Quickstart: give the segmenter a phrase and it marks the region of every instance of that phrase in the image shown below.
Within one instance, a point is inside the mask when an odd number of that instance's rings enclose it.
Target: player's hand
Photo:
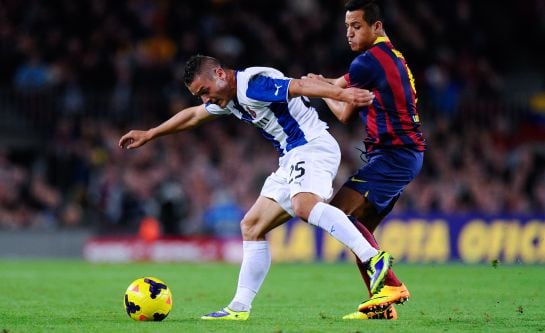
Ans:
[[[148,131],[132,130],[127,133],[121,137],[118,144],[120,148],[126,149],[130,149],[137,148],[143,145],[151,139],[149,135]]]
[[[330,83],[327,79],[320,74],[309,73],[306,75],[301,77],[301,79],[314,79],[329,83]]]
[[[352,88],[347,88],[342,91],[345,93],[345,101],[355,106],[360,107],[367,106],[371,105],[375,97],[373,93],[368,90],[364,89],[356,88],[350,87]]]

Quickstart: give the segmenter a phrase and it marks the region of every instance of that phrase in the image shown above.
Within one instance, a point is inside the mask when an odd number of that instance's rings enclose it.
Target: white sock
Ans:
[[[250,311],[251,305],[267,274],[271,264],[271,258],[268,241],[243,241],[243,258],[240,271],[236,294],[228,307],[235,311]]]
[[[311,211],[308,219],[308,223],[319,227],[326,231],[337,240],[352,250],[359,259],[363,262],[367,262],[379,252],[369,244],[369,243],[340,209],[325,203],[320,202],[315,205]]]

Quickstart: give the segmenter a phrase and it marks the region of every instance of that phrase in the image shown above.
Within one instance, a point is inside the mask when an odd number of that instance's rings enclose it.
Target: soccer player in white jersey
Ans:
[[[385,275],[393,260],[389,252],[379,251],[372,247],[342,211],[326,203],[333,193],[332,184],[340,163],[340,150],[337,142],[327,131],[328,125],[320,120],[316,111],[303,96],[329,98],[345,102],[349,106],[365,106],[370,104],[374,97],[369,91],[355,88],[344,89],[316,80],[300,80],[286,77],[276,69],[264,67],[252,67],[239,71],[225,67],[216,58],[196,54],[186,62],[184,82],[191,93],[202,99],[203,104],[182,110],[158,126],[147,130],[131,130],[120,138],[118,146],[128,149],[136,148],[157,137],[189,129],[222,115],[232,115],[257,127],[266,139],[272,142],[280,156],[278,169],[267,178],[258,198],[240,223],[243,241],[243,256],[236,293],[231,302],[225,308],[200,317],[209,320],[248,320],[252,302],[264,281],[271,263],[269,245],[265,236],[272,229],[284,223],[294,216],[323,229],[354,252],[361,261],[368,264],[368,272],[373,290],[377,292],[383,287]]]

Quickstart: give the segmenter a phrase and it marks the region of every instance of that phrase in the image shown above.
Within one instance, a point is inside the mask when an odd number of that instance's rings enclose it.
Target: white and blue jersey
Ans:
[[[328,127],[326,123],[320,120],[316,111],[304,97],[289,98],[288,90],[291,79],[286,77],[278,70],[266,67],[252,67],[236,72],[237,96],[234,100],[230,101],[225,108],[209,103],[204,106],[210,114],[221,115],[232,114],[238,118],[255,126],[267,140],[271,141],[281,156],[283,156],[292,149],[302,145],[324,134]]]

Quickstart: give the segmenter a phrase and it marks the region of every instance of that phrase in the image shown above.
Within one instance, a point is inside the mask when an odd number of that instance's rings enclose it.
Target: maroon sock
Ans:
[[[379,249],[379,246],[371,232],[358,220],[353,223],[356,227],[364,237],[375,249]],[[385,280],[385,284],[391,286],[401,286],[401,283],[390,268],[387,273]],[[368,290],[370,289],[369,280],[366,270],[366,266],[359,260],[357,260],[357,265],[361,275],[366,285]]]
[[[370,280],[368,275],[367,274],[367,265],[363,264],[356,255],[357,264],[356,262],[358,268],[360,272],[360,274],[365,284],[369,294],[369,297],[373,296],[372,295],[370,291]]]

